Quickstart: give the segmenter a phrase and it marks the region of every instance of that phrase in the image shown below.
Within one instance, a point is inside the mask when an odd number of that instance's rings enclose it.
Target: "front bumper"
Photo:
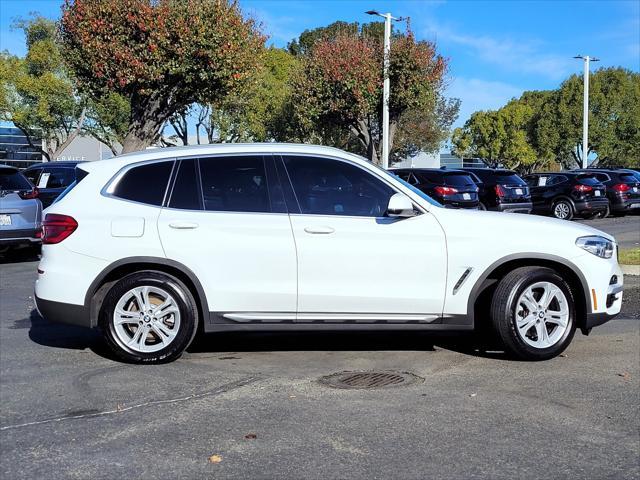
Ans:
[[[34,296],[37,310],[43,318],[51,322],[85,327],[90,328],[91,324],[90,316],[88,310],[82,305],[77,305],[52,301],[39,298],[36,294]]]

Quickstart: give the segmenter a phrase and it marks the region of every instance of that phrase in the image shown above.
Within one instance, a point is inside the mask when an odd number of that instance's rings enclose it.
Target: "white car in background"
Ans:
[[[585,225],[532,216],[446,209],[405,182],[356,155],[328,147],[282,144],[227,144],[152,150],[80,165],[77,180],[45,213],[42,257],[35,289],[38,310],[48,320],[90,327],[100,327],[108,344],[122,360],[138,362],[162,362],[178,358],[201,328],[204,332],[238,331],[406,330],[469,331],[480,322],[491,322],[508,351],[524,359],[541,360],[556,356],[568,346],[577,327],[585,333],[621,311],[623,277],[616,260],[616,245],[613,237]]]

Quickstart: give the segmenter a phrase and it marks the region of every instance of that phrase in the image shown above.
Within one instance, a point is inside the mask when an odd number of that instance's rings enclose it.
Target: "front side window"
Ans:
[[[345,162],[323,158],[300,156],[283,156],[302,214],[311,214],[354,216],[383,217],[388,206],[389,199],[395,192],[392,188],[361,168]]]
[[[116,185],[113,191],[114,196],[124,199],[147,204],[161,206],[162,204],[173,165],[174,161],[163,161],[133,167],[127,171]]]
[[[270,200],[263,156],[231,156],[229,157],[216,157],[200,159],[200,169],[204,209],[210,211],[259,212],[271,212]]]

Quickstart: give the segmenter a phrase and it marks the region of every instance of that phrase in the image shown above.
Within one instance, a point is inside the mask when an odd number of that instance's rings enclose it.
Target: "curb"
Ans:
[[[622,271],[625,276],[629,275],[634,276],[640,276],[640,265],[620,265]]]

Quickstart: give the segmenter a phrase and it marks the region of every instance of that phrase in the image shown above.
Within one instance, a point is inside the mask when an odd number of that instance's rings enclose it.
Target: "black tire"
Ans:
[[[601,218],[600,219],[608,217],[610,214],[610,208],[608,207],[606,207],[606,209],[599,212],[598,211],[597,218]]]
[[[574,215],[574,210],[572,205],[570,201],[563,199],[561,199],[554,202],[552,209],[552,215],[556,218],[564,220],[571,220]]]
[[[522,267],[509,272],[499,283],[495,291],[491,302],[490,315],[494,327],[506,350],[521,359],[537,361],[550,359],[562,353],[570,343],[575,333],[576,325],[575,303],[570,287],[554,270],[542,267]],[[526,289],[539,282],[549,282],[561,290],[566,299],[569,313],[566,329],[554,344],[546,348],[536,348],[525,342],[518,330],[516,313],[520,297]]]
[[[154,271],[141,271],[126,276],[114,284],[106,295],[99,314],[99,324],[106,342],[117,358],[129,363],[142,363],[149,364],[170,362],[178,358],[191,343],[195,336],[199,322],[197,304],[190,290],[178,279],[166,273]],[[180,322],[174,337],[166,347],[153,352],[142,352],[126,347],[116,332],[114,321],[114,312],[117,304],[121,298],[134,288],[146,286],[155,288],[171,296],[175,301],[179,314]],[[158,335],[149,331],[145,338],[150,334],[152,339]]]

